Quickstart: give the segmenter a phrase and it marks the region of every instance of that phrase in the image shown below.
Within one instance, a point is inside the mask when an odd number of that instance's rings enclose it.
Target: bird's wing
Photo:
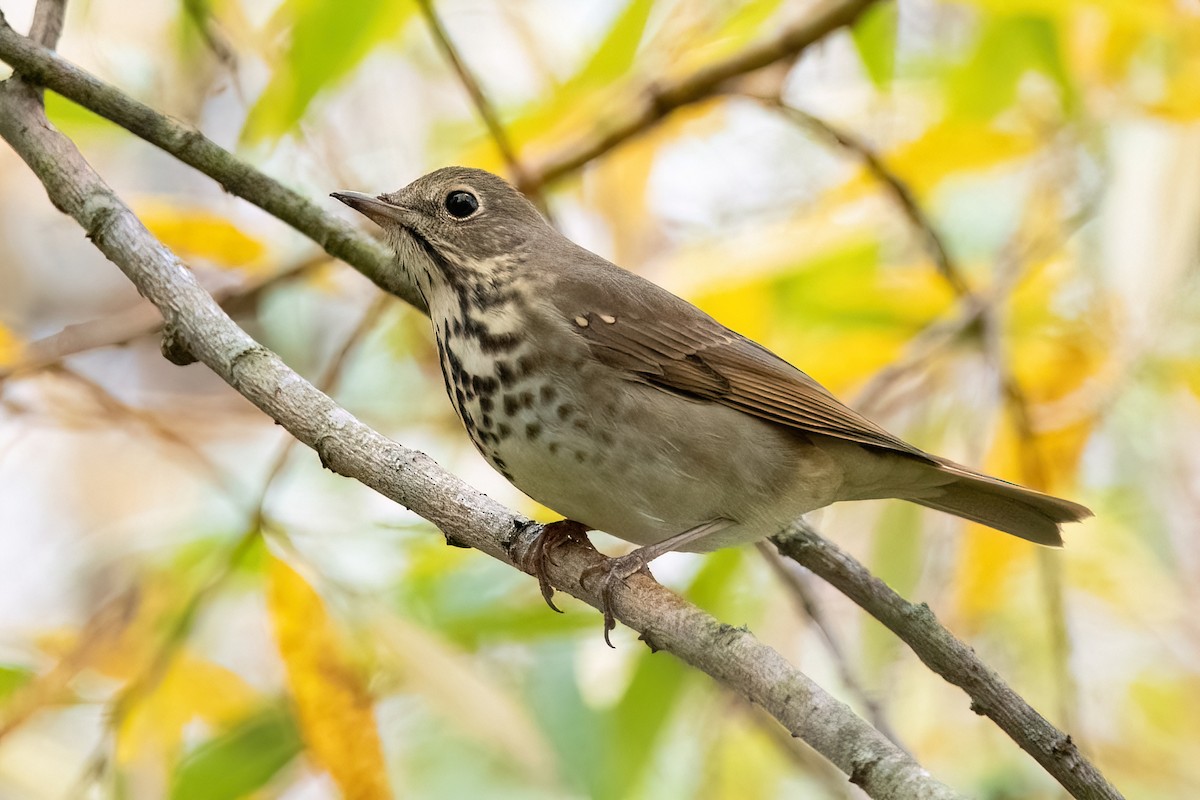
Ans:
[[[556,294],[558,309],[578,334],[586,340],[593,355],[603,363],[651,386],[694,399],[715,402],[780,425],[907,454],[933,462],[933,458],[884,430],[839,401],[815,380],[758,344],[725,327],[690,304],[655,285],[627,273],[617,276],[606,270],[602,280],[567,279]]]

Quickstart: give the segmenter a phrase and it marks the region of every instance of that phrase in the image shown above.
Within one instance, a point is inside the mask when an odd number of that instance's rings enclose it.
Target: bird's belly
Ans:
[[[803,513],[833,502],[843,479],[839,466],[802,436],[717,404],[684,399],[641,384],[621,381],[602,397],[581,385],[556,402],[519,408],[509,424],[512,434],[493,445],[494,455],[513,484],[531,497],[568,518],[636,544],[654,543],[720,517],[734,523],[687,549],[705,551],[767,537]]]

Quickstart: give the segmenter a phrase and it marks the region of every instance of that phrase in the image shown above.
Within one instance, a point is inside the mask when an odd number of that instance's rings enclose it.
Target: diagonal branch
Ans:
[[[774,35],[725,59],[709,65],[681,78],[652,84],[634,104],[634,110],[612,125],[573,143],[529,166],[525,181],[518,184],[523,191],[530,192],[567,175],[653,127],[676,110],[719,94],[729,81],[781,61],[792,58],[834,31],[852,24],[878,0],[828,0],[813,13],[779,29]]]
[[[431,521],[453,541],[474,547],[512,566],[521,565],[538,528],[440,468],[429,457],[391,441],[354,418],[240,329],[216,304],[174,254],[156,240],[86,162],[72,143],[46,121],[41,105],[8,82],[0,87],[0,133],[45,185],[53,204],[78,221],[91,240],[162,312],[167,325],[193,355],[319,455],[327,468],[358,480]],[[813,746],[874,798],[952,798],[960,796],[932,778],[913,760],[746,630],[722,624],[641,574],[616,589],[612,603],[616,616],[654,648],[667,650],[767,710],[791,732]],[[559,548],[548,569],[553,585],[599,607],[599,586],[580,582],[586,569],[603,563],[601,555],[579,543]]]
[[[800,522],[771,538],[782,554],[801,564],[845,594],[902,639],[928,667],[949,682],[963,689],[971,698],[971,710],[990,718],[1076,798],[1091,800],[1121,800],[1122,796],[1078,749],[1070,736],[1057,729],[1015,692],[967,646],[941,625],[927,605],[908,602],[862,565],[816,532],[806,523]]]
[[[765,105],[775,109],[790,120],[858,156],[866,170],[887,189],[913,227],[921,236],[924,247],[941,275],[959,298],[971,304],[976,304],[980,301],[973,292],[958,266],[950,257],[940,236],[908,187],[867,145],[854,136],[809,113],[786,104],[778,97],[768,98],[755,98]]]
[[[437,45],[451,65],[471,100],[517,184],[525,181],[525,171],[513,146],[495,110],[477,80],[464,63],[433,6],[433,0],[416,0],[421,12]]]

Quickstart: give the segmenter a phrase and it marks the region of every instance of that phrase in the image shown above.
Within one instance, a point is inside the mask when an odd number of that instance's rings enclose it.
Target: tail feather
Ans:
[[[1093,513],[1082,505],[981,474],[949,461],[939,463],[938,471],[951,480],[916,496],[905,496],[912,502],[961,517],[1043,545],[1062,546],[1061,523],[1083,520]]]

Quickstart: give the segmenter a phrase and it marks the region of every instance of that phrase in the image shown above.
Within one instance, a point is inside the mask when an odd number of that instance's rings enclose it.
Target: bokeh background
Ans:
[[[1091,505],[1097,517],[1067,531],[1067,548],[1055,552],[896,502],[863,503],[813,514],[813,523],[911,599],[920,600],[1075,741],[1129,798],[1188,798],[1200,783],[1200,6],[1189,0],[902,0],[877,3],[849,29],[667,118],[542,188],[540,199],[568,236],[682,295],[781,354],[890,429],[922,447]],[[144,300],[52,205],[20,160],[0,146],[0,797],[362,797],[829,798],[858,797],[827,765],[742,701],[621,629],[606,649],[597,612],[563,597],[564,616],[548,611],[533,580],[474,552],[447,547],[431,525],[333,473],[199,364],[181,370],[163,361]],[[145,102],[189,123],[347,219],[329,190],[391,191],[434,167],[456,162],[514,174],[412,0],[80,0],[71,3],[60,52]],[[444,396],[425,319],[285,226],[126,132],[51,94],[48,113],[157,234],[183,257],[252,334],[364,420],[524,512],[552,520],[493,473],[469,446]],[[520,163],[537,167],[627,119],[655,86],[693,73],[814,12],[814,4],[776,0],[443,0],[435,9],[462,64],[478,81]],[[730,624],[745,625],[890,733],[940,779],[981,798],[1053,798],[1063,794],[1035,763],[873,620],[809,575],[787,582],[762,552],[749,547],[705,556],[669,555],[654,566],[657,577]],[[10,24],[27,30],[33,0],[0,0]],[[821,626],[798,603],[797,584],[820,610]],[[597,534],[609,554],[624,545]]]

